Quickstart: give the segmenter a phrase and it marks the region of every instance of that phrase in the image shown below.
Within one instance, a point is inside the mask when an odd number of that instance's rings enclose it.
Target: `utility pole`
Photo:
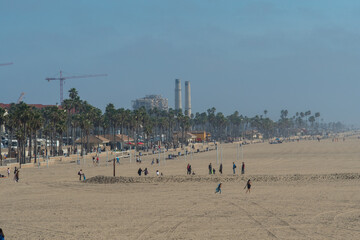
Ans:
[[[113,177],[115,177],[115,168],[116,164],[115,163],[115,157],[113,160]]]

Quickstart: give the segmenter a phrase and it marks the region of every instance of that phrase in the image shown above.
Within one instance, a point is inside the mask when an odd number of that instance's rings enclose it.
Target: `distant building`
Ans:
[[[132,106],[134,110],[138,109],[142,107],[145,107],[146,110],[148,110],[156,108],[160,110],[164,110],[167,111],[168,109],[168,99],[160,97],[162,96],[160,95],[147,95],[143,98],[137,99],[133,101],[132,102]]]

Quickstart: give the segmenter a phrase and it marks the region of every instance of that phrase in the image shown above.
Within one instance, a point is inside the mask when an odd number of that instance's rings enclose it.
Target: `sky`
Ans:
[[[25,103],[52,104],[59,103],[59,81],[47,82],[45,78],[58,76],[61,69],[64,76],[91,74],[109,74],[105,77],[67,80],[64,86],[65,99],[70,88],[76,88],[81,98],[103,110],[109,102],[118,107],[131,108],[131,100],[150,94],[159,94],[169,99],[169,106],[174,108],[175,78],[181,78],[184,98],[184,81],[191,81],[192,112],[203,112],[212,107],[228,115],[236,111],[247,116],[262,115],[266,109],[270,118],[277,120],[282,109],[287,109],[290,115],[309,110],[320,113],[325,122],[336,121],[360,126],[360,112],[356,107],[360,101],[360,0],[303,0],[299,1],[279,0],[184,0],[180,1],[172,0],[101,0],[0,0],[0,63],[13,62],[13,65],[0,67],[0,103],[16,102],[23,91]]]

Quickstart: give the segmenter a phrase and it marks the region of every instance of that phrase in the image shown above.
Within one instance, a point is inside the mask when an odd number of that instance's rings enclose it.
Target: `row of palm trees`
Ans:
[[[253,117],[243,116],[237,111],[227,116],[213,108],[209,108],[206,112],[198,113],[189,117],[180,110],[171,109],[164,111],[153,109],[147,111],[143,108],[132,110],[121,108],[117,109],[112,103],[108,104],[104,112],[85,101],[80,99],[77,90],[73,88],[69,92],[69,98],[64,100],[62,106],[51,106],[41,109],[34,108],[22,102],[18,104],[12,104],[5,115],[5,110],[0,108],[0,125],[5,125],[6,132],[10,143],[13,138],[18,141],[17,157],[20,163],[25,163],[26,156],[30,161],[33,155],[36,163],[40,151],[36,139],[40,138],[45,139],[46,144],[42,154],[48,156],[63,155],[63,139],[66,145],[71,145],[71,152],[77,148],[75,140],[80,139],[81,149],[89,152],[89,135],[111,135],[110,143],[112,150],[117,147],[116,134],[119,133],[129,137],[122,141],[128,141],[130,136],[137,142],[141,140],[150,145],[154,142],[159,141],[170,147],[181,143],[186,145],[186,135],[188,131],[204,131],[209,132],[214,140],[230,140],[246,136],[248,132],[259,131],[265,138],[280,137],[286,137],[297,134],[301,131],[305,133],[318,133],[322,131],[334,130],[340,130],[344,128],[343,124],[335,123],[326,124],[319,121],[320,113],[311,114],[311,111],[299,112],[289,118],[287,109],[281,111],[279,120],[274,121],[267,117],[268,111],[264,109],[264,115],[257,115]],[[28,156],[24,153],[28,147]],[[174,137],[174,133],[182,137]],[[11,147],[8,151],[10,156]]]

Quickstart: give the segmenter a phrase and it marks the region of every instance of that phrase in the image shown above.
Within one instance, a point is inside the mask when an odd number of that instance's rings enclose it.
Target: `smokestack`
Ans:
[[[181,80],[179,79],[175,79],[175,110],[182,109],[181,88]]]
[[[185,111],[187,111],[187,116],[191,117],[191,90],[190,83],[189,81],[185,81]]]

